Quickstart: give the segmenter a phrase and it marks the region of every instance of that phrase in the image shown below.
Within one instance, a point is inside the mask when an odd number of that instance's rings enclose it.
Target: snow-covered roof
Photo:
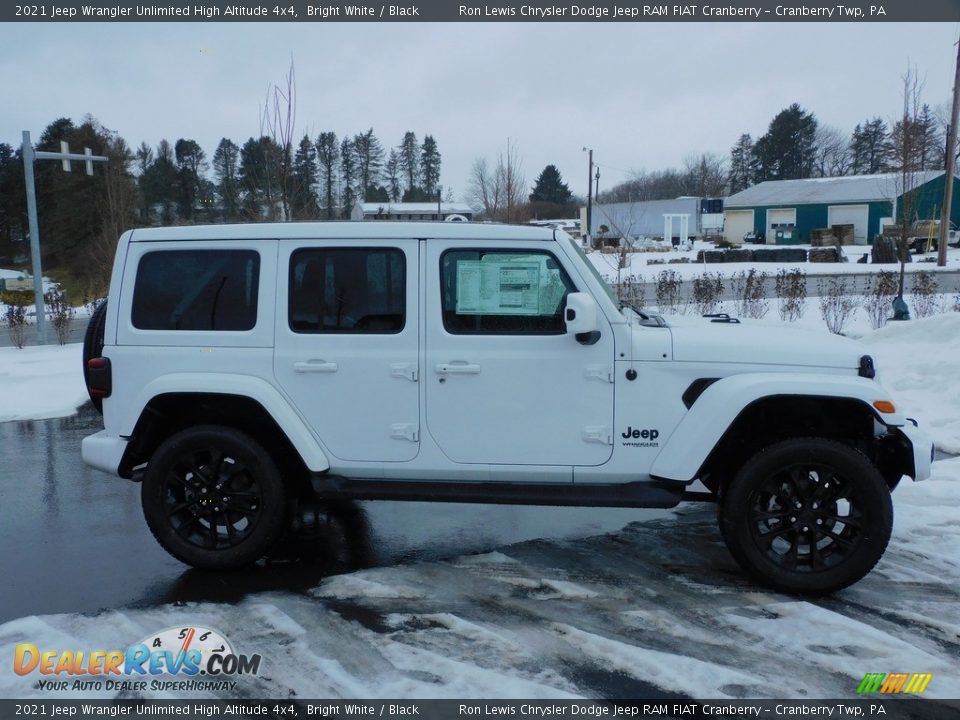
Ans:
[[[429,214],[437,212],[437,202],[380,203],[374,202],[364,202],[358,204],[364,214]],[[469,205],[461,203],[440,202],[440,213],[474,214],[474,210]]]
[[[890,200],[902,194],[902,178],[899,172],[881,174],[762,182],[733,195],[726,199],[725,208],[775,205],[782,204],[808,204],[879,201]],[[910,184],[916,188],[943,175],[943,170],[915,172]]]

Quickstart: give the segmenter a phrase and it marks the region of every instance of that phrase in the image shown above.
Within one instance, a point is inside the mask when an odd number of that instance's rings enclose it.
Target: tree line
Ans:
[[[741,134],[727,156],[709,153],[685,160],[683,168],[634,173],[634,177],[600,194],[600,200],[606,202],[624,202],[673,198],[683,195],[718,197],[733,194],[763,181],[875,174],[893,172],[944,169],[946,154],[946,122],[926,104],[919,103],[891,125],[879,117],[865,118],[848,134],[835,127],[820,123],[813,113],[795,103],[781,111],[772,119],[765,134],[755,140],[749,133]],[[912,149],[906,158],[903,152],[905,146]]]
[[[270,132],[240,144],[223,137],[210,158],[195,139],[161,140],[155,147],[143,142],[134,151],[121,136],[87,115],[79,125],[67,118],[59,118],[46,127],[36,143],[36,150],[58,152],[63,140],[76,152],[87,146],[110,162],[99,164],[90,178],[75,163],[74,172],[64,173],[57,162],[37,162],[35,169],[44,270],[49,274],[69,277],[72,285],[93,296],[105,290],[117,238],[124,230],[140,226],[228,222],[347,219],[356,202],[434,201],[440,192],[441,154],[434,136],[426,134],[421,142],[414,131],[406,131],[398,145],[387,149],[371,128],[349,137],[325,130],[314,137],[305,134],[295,145],[284,132]],[[28,234],[22,155],[20,148],[0,142],[0,267],[23,266]]]

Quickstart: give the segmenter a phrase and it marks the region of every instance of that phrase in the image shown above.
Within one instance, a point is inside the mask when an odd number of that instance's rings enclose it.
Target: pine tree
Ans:
[[[13,265],[16,243],[27,237],[25,211],[26,204],[21,153],[8,144],[0,143],[0,262],[8,267]]]
[[[874,174],[880,173],[889,169],[890,151],[890,141],[888,135],[886,123],[878,116],[855,127],[850,141],[851,173],[855,175]]]
[[[358,186],[364,189],[365,200],[374,202],[366,197],[368,188],[377,186],[383,165],[384,151],[379,139],[373,133],[373,129],[371,128],[365,133],[358,134],[354,138],[353,145],[356,161]]]
[[[336,134],[332,132],[321,132],[316,140],[317,160],[320,171],[321,195],[323,199],[323,206],[326,219],[331,220],[336,217],[336,200],[337,164],[339,157],[338,144]]]
[[[730,168],[729,177],[730,193],[733,194],[742,191],[751,185],[755,174],[755,165],[753,141],[749,134],[742,134],[735,145],[730,150]]]
[[[430,135],[425,135],[421,150],[420,163],[424,191],[427,196],[433,196],[436,192],[440,176],[441,156],[434,138]]]
[[[404,135],[402,142],[399,148],[399,157],[400,167],[405,175],[407,182],[404,192],[411,192],[419,185],[420,165],[420,147],[415,133],[408,131]]]
[[[179,215],[181,219],[191,222],[195,221],[195,213],[200,201],[202,190],[202,176],[206,169],[205,154],[197,142],[191,139],[185,139],[181,138],[175,143],[174,150],[177,167],[177,202]]]
[[[240,150],[240,176],[243,214],[250,220],[278,220],[282,214],[281,176],[283,159],[283,150],[270,136],[262,136],[258,139],[250,138]]]
[[[815,142],[817,122],[813,114],[803,110],[798,104],[794,103],[788,108],[780,112],[771,122],[766,134],[757,140],[754,149],[760,180],[777,180],[806,178],[812,176],[815,162]]]
[[[343,218],[349,218],[356,200],[355,184],[357,177],[356,159],[353,144],[349,138],[344,138],[341,143],[340,150],[340,169],[342,184],[342,190],[341,194],[342,204],[341,214]]]
[[[400,162],[400,157],[395,149],[391,149],[386,163],[384,172],[388,185],[389,197],[392,202],[398,202],[401,194],[400,185],[400,175],[401,171]]]
[[[153,208],[159,208],[159,221],[163,224],[173,224],[176,218],[175,206],[178,193],[178,174],[173,151],[168,141],[164,139],[158,144],[155,156],[153,160],[140,177],[141,192],[144,197],[144,201],[153,214]]]
[[[317,182],[316,149],[308,136],[304,135],[299,144],[293,159],[291,178],[292,182],[291,195],[291,209],[292,219],[297,220],[317,219],[320,214],[316,193]]]
[[[561,175],[557,167],[551,164],[545,167],[536,180],[533,191],[529,196],[530,202],[543,202],[564,205],[570,202],[572,195],[567,185],[563,183]]]
[[[220,200],[222,216],[227,222],[232,222],[240,219],[240,214],[239,159],[240,148],[228,138],[222,138],[218,145],[213,157],[213,170],[216,180],[215,191]]]

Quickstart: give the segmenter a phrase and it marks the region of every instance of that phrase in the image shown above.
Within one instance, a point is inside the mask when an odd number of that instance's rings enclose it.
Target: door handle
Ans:
[[[339,369],[337,363],[331,362],[326,362],[322,360],[311,360],[307,361],[294,362],[294,370],[298,373],[330,373],[335,372]]]
[[[482,367],[478,364],[473,364],[462,362],[453,362],[451,363],[442,363],[435,366],[436,372],[441,375],[450,374],[479,374]]]

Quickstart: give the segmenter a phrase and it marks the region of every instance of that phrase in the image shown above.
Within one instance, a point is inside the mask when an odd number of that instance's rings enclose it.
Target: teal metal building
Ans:
[[[882,232],[883,225],[899,223],[902,219],[904,179],[900,173],[762,182],[727,198],[724,205],[724,236],[731,241],[741,242],[748,233],[764,237],[766,244],[809,244],[812,230],[843,224],[854,225],[855,243],[867,245]],[[911,201],[906,204],[915,208],[909,221],[939,219],[943,202],[945,173],[941,170],[914,172],[905,185],[911,188]],[[955,176],[951,220],[955,226],[960,225],[960,181]]]

